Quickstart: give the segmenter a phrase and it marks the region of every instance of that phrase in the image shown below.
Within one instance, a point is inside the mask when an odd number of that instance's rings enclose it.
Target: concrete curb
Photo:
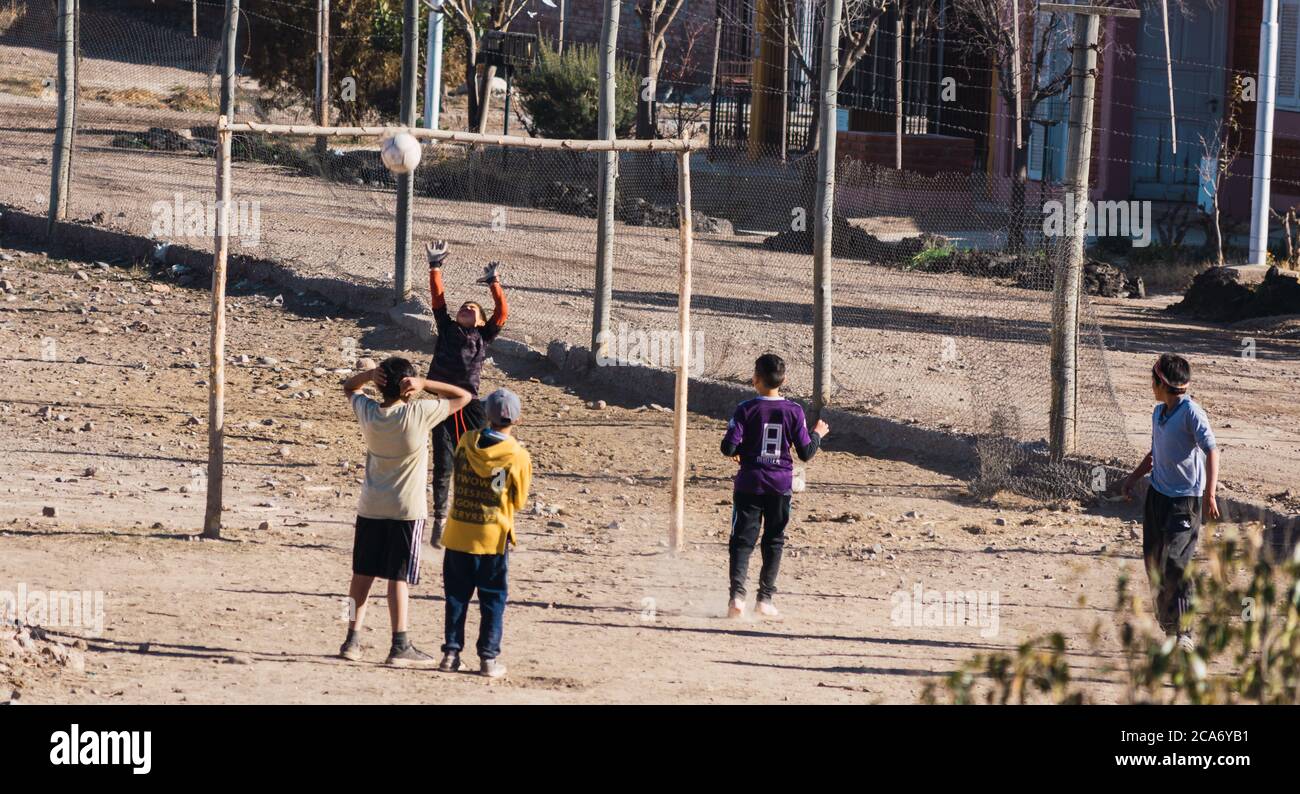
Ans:
[[[228,281],[251,279],[270,282],[297,293],[311,293],[335,305],[371,315],[381,315],[425,344],[433,341],[432,318],[415,299],[393,306],[391,291],[377,286],[359,285],[324,276],[304,276],[271,259],[234,255],[228,262]],[[565,383],[591,385],[646,403],[673,404],[674,372],[643,366],[603,367],[591,366],[589,349],[553,340],[544,352],[518,340],[500,337],[493,344],[491,353],[524,361],[548,360]],[[953,461],[968,461],[967,474],[976,466],[975,438],[971,435],[904,424],[880,417],[828,408],[825,417],[839,435],[850,435],[880,454],[903,451],[924,461],[942,462],[950,468]],[[66,258],[86,260],[154,261],[156,240],[82,223],[59,223],[51,253]],[[1259,522],[1269,529],[1275,548],[1291,549],[1300,537],[1300,515],[1285,514],[1260,504],[1229,495],[1218,497],[1224,521]],[[749,386],[702,377],[691,377],[688,410],[717,418],[728,418],[737,403],[753,396]],[[0,205],[0,240],[12,237],[39,243],[45,239],[46,217]],[[201,274],[211,274],[212,252],[174,244],[164,250],[160,264],[179,264]],[[1076,459],[1065,462],[1083,482],[1100,463]],[[1105,465],[1107,483],[1127,475],[1125,470]]]

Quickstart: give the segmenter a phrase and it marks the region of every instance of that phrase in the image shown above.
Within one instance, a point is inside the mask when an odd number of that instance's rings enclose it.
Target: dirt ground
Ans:
[[[207,293],[151,278],[145,269],[48,260],[42,253],[0,249],[7,294],[0,300],[0,377],[8,385],[0,401],[0,590],[102,592],[104,627],[50,627],[58,646],[72,644],[73,664],[42,655],[0,657],[1,695],[31,703],[395,702],[915,702],[925,682],[980,651],[1005,650],[1048,630],[1065,631],[1076,673],[1097,701],[1117,699],[1117,644],[1109,613],[1119,571],[1138,572],[1139,547],[1131,520],[1011,498],[973,504],[960,480],[906,460],[872,458],[834,434],[808,469],[809,490],[796,496],[775,620],[733,622],[724,618],[731,462],[716,452],[722,422],[691,417],[687,549],[671,556],[665,547],[670,414],[640,404],[595,403],[604,397],[555,385],[547,369],[498,357],[485,373],[485,389],[507,384],[522,396],[526,420],[518,432],[535,459],[535,496],[520,521],[521,546],[513,555],[503,658],[511,669],[504,680],[386,668],[387,616],[378,594],[367,624],[365,661],[353,664],[333,658],[345,629],[344,602],[363,442],[337,384],[359,356],[401,353],[426,363],[429,354],[392,329],[318,302],[255,284],[236,289],[230,303],[226,528],[220,541],[199,540],[205,489]],[[936,626],[908,625],[891,598],[920,584],[924,589],[997,595],[996,624]],[[442,629],[439,553],[426,546],[411,627],[416,644],[436,652]],[[1091,648],[1086,635],[1100,624],[1101,644]]]

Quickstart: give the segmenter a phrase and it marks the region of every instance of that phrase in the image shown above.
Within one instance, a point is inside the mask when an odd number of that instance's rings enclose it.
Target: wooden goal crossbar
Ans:
[[[672,152],[689,151],[698,147],[694,142],[680,139],[629,140],[569,139],[554,139],[472,133],[468,132],[399,126],[362,126],[344,127],[332,126],[269,124],[254,122],[223,123],[218,126],[218,131],[261,133],[301,137],[387,137],[405,132],[416,138],[470,144],[483,144],[521,148],[585,151]]]
[[[692,283],[692,215],[690,173],[690,154],[695,145],[686,140],[565,140],[492,135],[403,127],[338,127],[264,124],[253,122],[231,123],[222,115],[217,124],[216,194],[219,217],[214,242],[211,298],[209,368],[208,475],[204,537],[219,538],[223,506],[224,453],[225,335],[225,296],[229,253],[229,217],[232,194],[232,140],[234,133],[245,132],[301,137],[334,136],[383,137],[405,131],[416,137],[459,143],[579,151],[673,152],[678,164],[678,211],[680,243],[678,277],[678,337],[676,346],[671,504],[668,535],[670,552],[680,551],[684,547],[687,408],[691,346],[689,338]]]

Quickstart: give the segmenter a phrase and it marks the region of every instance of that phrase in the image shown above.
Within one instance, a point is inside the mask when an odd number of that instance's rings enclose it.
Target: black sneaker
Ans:
[[[455,652],[446,652],[438,666],[439,671],[444,672],[460,672],[466,668],[461,661],[459,653]]]
[[[437,659],[419,650],[413,645],[409,645],[402,649],[392,647],[385,663],[389,666],[405,668],[433,668],[437,666]]]
[[[359,661],[362,657],[362,649],[358,640],[355,638],[344,642],[339,651],[338,656],[343,659],[350,661]]]

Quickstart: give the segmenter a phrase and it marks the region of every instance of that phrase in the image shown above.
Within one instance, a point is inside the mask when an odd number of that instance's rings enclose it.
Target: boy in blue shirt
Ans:
[[[1189,362],[1179,355],[1162,354],[1151,371],[1153,392],[1158,403],[1153,410],[1151,451],[1124,482],[1124,493],[1131,497],[1136,485],[1149,472],[1151,476],[1144,509],[1143,553],[1149,579],[1156,592],[1156,615],[1166,634],[1177,635],[1179,645],[1190,652],[1195,645],[1183,619],[1191,607],[1192,585],[1186,574],[1198,543],[1203,511],[1212,521],[1219,518],[1216,494],[1220,454],[1206,412],[1187,395],[1191,375]]]

